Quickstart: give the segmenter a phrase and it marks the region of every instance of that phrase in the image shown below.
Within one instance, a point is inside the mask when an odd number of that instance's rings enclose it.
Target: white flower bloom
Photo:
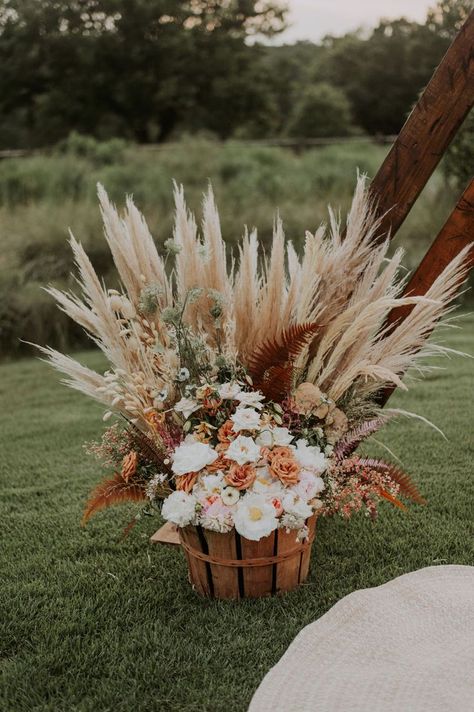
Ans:
[[[218,458],[218,453],[213,450],[209,445],[199,442],[186,442],[180,444],[174,452],[173,457],[172,471],[176,475],[183,475],[192,472],[197,472],[213,462]]]
[[[313,514],[311,506],[306,503],[306,501],[293,492],[287,492],[282,501],[283,507],[286,513],[298,519],[305,520]]]
[[[177,375],[177,380],[181,382],[183,382],[189,379],[190,374],[189,370],[185,367],[182,367],[179,371]]]
[[[181,413],[186,421],[190,416],[191,414],[200,408],[200,406],[195,400],[188,398],[183,397],[175,404],[174,409],[176,412]]]
[[[269,426],[259,433],[256,438],[256,442],[259,446],[264,447],[272,448],[274,444],[274,439],[272,430]]]
[[[272,504],[267,502],[263,496],[252,493],[247,493],[240,500],[236,506],[234,517],[235,528],[240,535],[248,539],[256,541],[267,536],[278,527],[278,522],[275,510]]]
[[[239,435],[236,439],[232,441],[225,453],[225,458],[236,461],[240,465],[256,462],[260,457],[260,447],[256,444],[252,438],[245,436]]]
[[[275,427],[267,426],[259,435],[256,440],[259,445],[271,448],[274,446],[288,446],[294,438],[287,428],[283,427]]]
[[[257,476],[251,488],[251,491],[262,495],[267,499],[271,499],[275,497],[282,498],[286,493],[286,489],[279,480],[272,475],[267,467],[259,467],[257,470]]]
[[[226,533],[230,531],[234,524],[232,514],[232,510],[225,504],[221,498],[217,498],[214,502],[204,508],[200,516],[200,523],[204,528],[221,533]]]
[[[145,490],[145,493],[148,499],[153,500],[159,487],[167,478],[166,474],[160,473],[155,475],[148,483]]]
[[[310,469],[318,473],[324,472],[327,468],[327,460],[324,454],[318,446],[308,446],[304,439],[299,439],[296,444],[297,446],[295,450],[295,457],[298,463],[304,468]]]
[[[189,524],[194,523],[196,514],[195,510],[196,506],[196,500],[194,496],[183,491],[173,491],[164,501],[162,509],[162,514],[165,519],[174,523],[179,526],[183,527]]]
[[[224,399],[231,400],[235,399],[237,395],[241,392],[241,388],[239,384],[235,383],[226,383],[219,385],[217,389],[220,398]]]
[[[236,433],[242,430],[255,430],[259,428],[260,422],[260,414],[252,408],[238,408],[234,414],[230,418],[233,423],[233,429]]]
[[[286,446],[290,444],[294,438],[293,436],[286,427],[275,427],[272,429],[272,433],[274,440],[274,444],[278,446]]]
[[[223,503],[228,506],[231,506],[237,503],[240,498],[240,491],[233,487],[229,486],[223,489],[221,495]]]
[[[325,484],[322,478],[316,475],[311,470],[302,469],[300,472],[300,478],[297,484],[291,487],[290,490],[298,495],[306,501],[312,500],[314,497],[325,489]]]
[[[205,491],[207,495],[214,494],[220,494],[223,487],[225,486],[223,472],[217,472],[216,474],[212,474],[201,477],[199,481],[199,486]]]
[[[244,392],[242,391],[235,396],[235,400],[239,401],[242,407],[248,406],[259,409],[263,407],[262,401],[265,399],[264,395],[256,391],[252,392]]]

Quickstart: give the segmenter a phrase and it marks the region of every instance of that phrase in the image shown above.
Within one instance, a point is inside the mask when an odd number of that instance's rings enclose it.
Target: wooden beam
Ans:
[[[451,214],[405,288],[403,296],[416,296],[426,294],[437,278],[448,264],[467,246],[474,243],[474,179],[471,179]],[[407,318],[414,306],[402,306],[394,309],[390,312],[385,325],[394,329]],[[396,387],[390,386],[383,390],[377,400],[380,405],[384,405]],[[467,261],[469,267],[474,267],[474,247],[470,252]]]
[[[411,113],[373,181],[370,190],[378,206],[378,215],[384,215],[380,233],[380,240],[390,230],[393,237],[403,222],[474,103],[474,9],[451,45]]]

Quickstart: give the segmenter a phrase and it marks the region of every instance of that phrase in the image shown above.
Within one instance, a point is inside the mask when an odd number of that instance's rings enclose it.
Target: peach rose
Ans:
[[[240,465],[233,463],[225,476],[226,483],[239,490],[247,489],[251,485],[252,485],[256,478],[256,471],[253,465],[250,464]]]
[[[203,401],[203,408],[209,415],[214,416],[216,415],[219,409],[222,404],[222,399],[213,397],[206,398]]]
[[[348,420],[344,412],[337,408],[334,408],[330,414],[326,421],[325,433],[329,444],[335,444],[344,434],[348,428]]]
[[[217,435],[219,442],[227,444],[235,438],[237,434],[233,429],[233,423],[231,420],[227,420],[218,430]]]
[[[131,451],[123,458],[122,465],[121,474],[124,481],[128,483],[129,479],[136,473],[137,467],[137,463],[138,457],[137,452]]]
[[[212,473],[218,472],[220,470],[224,470],[228,467],[229,461],[225,457],[225,451],[219,451],[219,445],[214,449],[219,452],[218,458],[212,463],[206,466],[207,472]]]
[[[329,404],[325,402],[323,395],[320,389],[312,383],[304,382],[299,385],[296,390],[293,397],[295,406],[295,411],[302,414],[312,414],[320,419],[324,419],[327,415],[329,411]]]
[[[176,477],[176,490],[180,490],[185,492],[190,493],[196,481],[198,476],[198,472],[191,472],[181,476]]]
[[[283,447],[278,447],[273,449],[269,467],[272,474],[279,479],[284,486],[289,486],[297,484],[299,480],[300,467],[294,458],[293,453],[289,448]]]

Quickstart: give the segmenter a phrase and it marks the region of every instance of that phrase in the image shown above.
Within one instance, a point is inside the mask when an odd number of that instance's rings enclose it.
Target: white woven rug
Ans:
[[[252,699],[248,712],[474,712],[474,567],[452,565],[431,567],[401,576],[379,587],[356,591],[341,600],[320,619],[304,628],[298,635],[278,663],[269,671]]]

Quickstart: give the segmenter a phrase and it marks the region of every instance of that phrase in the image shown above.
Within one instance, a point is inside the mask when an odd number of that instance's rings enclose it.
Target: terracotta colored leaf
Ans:
[[[381,460],[368,458],[361,458],[361,462],[363,465],[389,475],[391,479],[397,483],[400,487],[400,493],[415,502],[421,504],[426,504],[426,500],[423,498],[418,489],[407,473],[403,472],[399,467],[391,463],[387,463]]]
[[[382,488],[380,488],[379,493],[382,497],[390,502],[395,506],[403,510],[406,510],[406,506],[397,498]]]
[[[273,391],[277,379],[284,376],[285,380],[278,393],[279,397],[285,396],[291,386],[294,369],[288,370],[319,328],[319,324],[309,323],[296,324],[286,328],[278,339],[268,340],[259,345],[254,353],[249,359],[247,366],[252,377],[255,387],[260,388],[266,396],[265,386],[267,380],[269,389]]]
[[[96,512],[113,505],[129,501],[139,502],[146,499],[145,492],[142,485],[132,482],[125,482],[120,473],[115,473],[113,478],[107,479],[100,483],[92,492],[86,505],[82,520],[84,525],[92,515]]]

